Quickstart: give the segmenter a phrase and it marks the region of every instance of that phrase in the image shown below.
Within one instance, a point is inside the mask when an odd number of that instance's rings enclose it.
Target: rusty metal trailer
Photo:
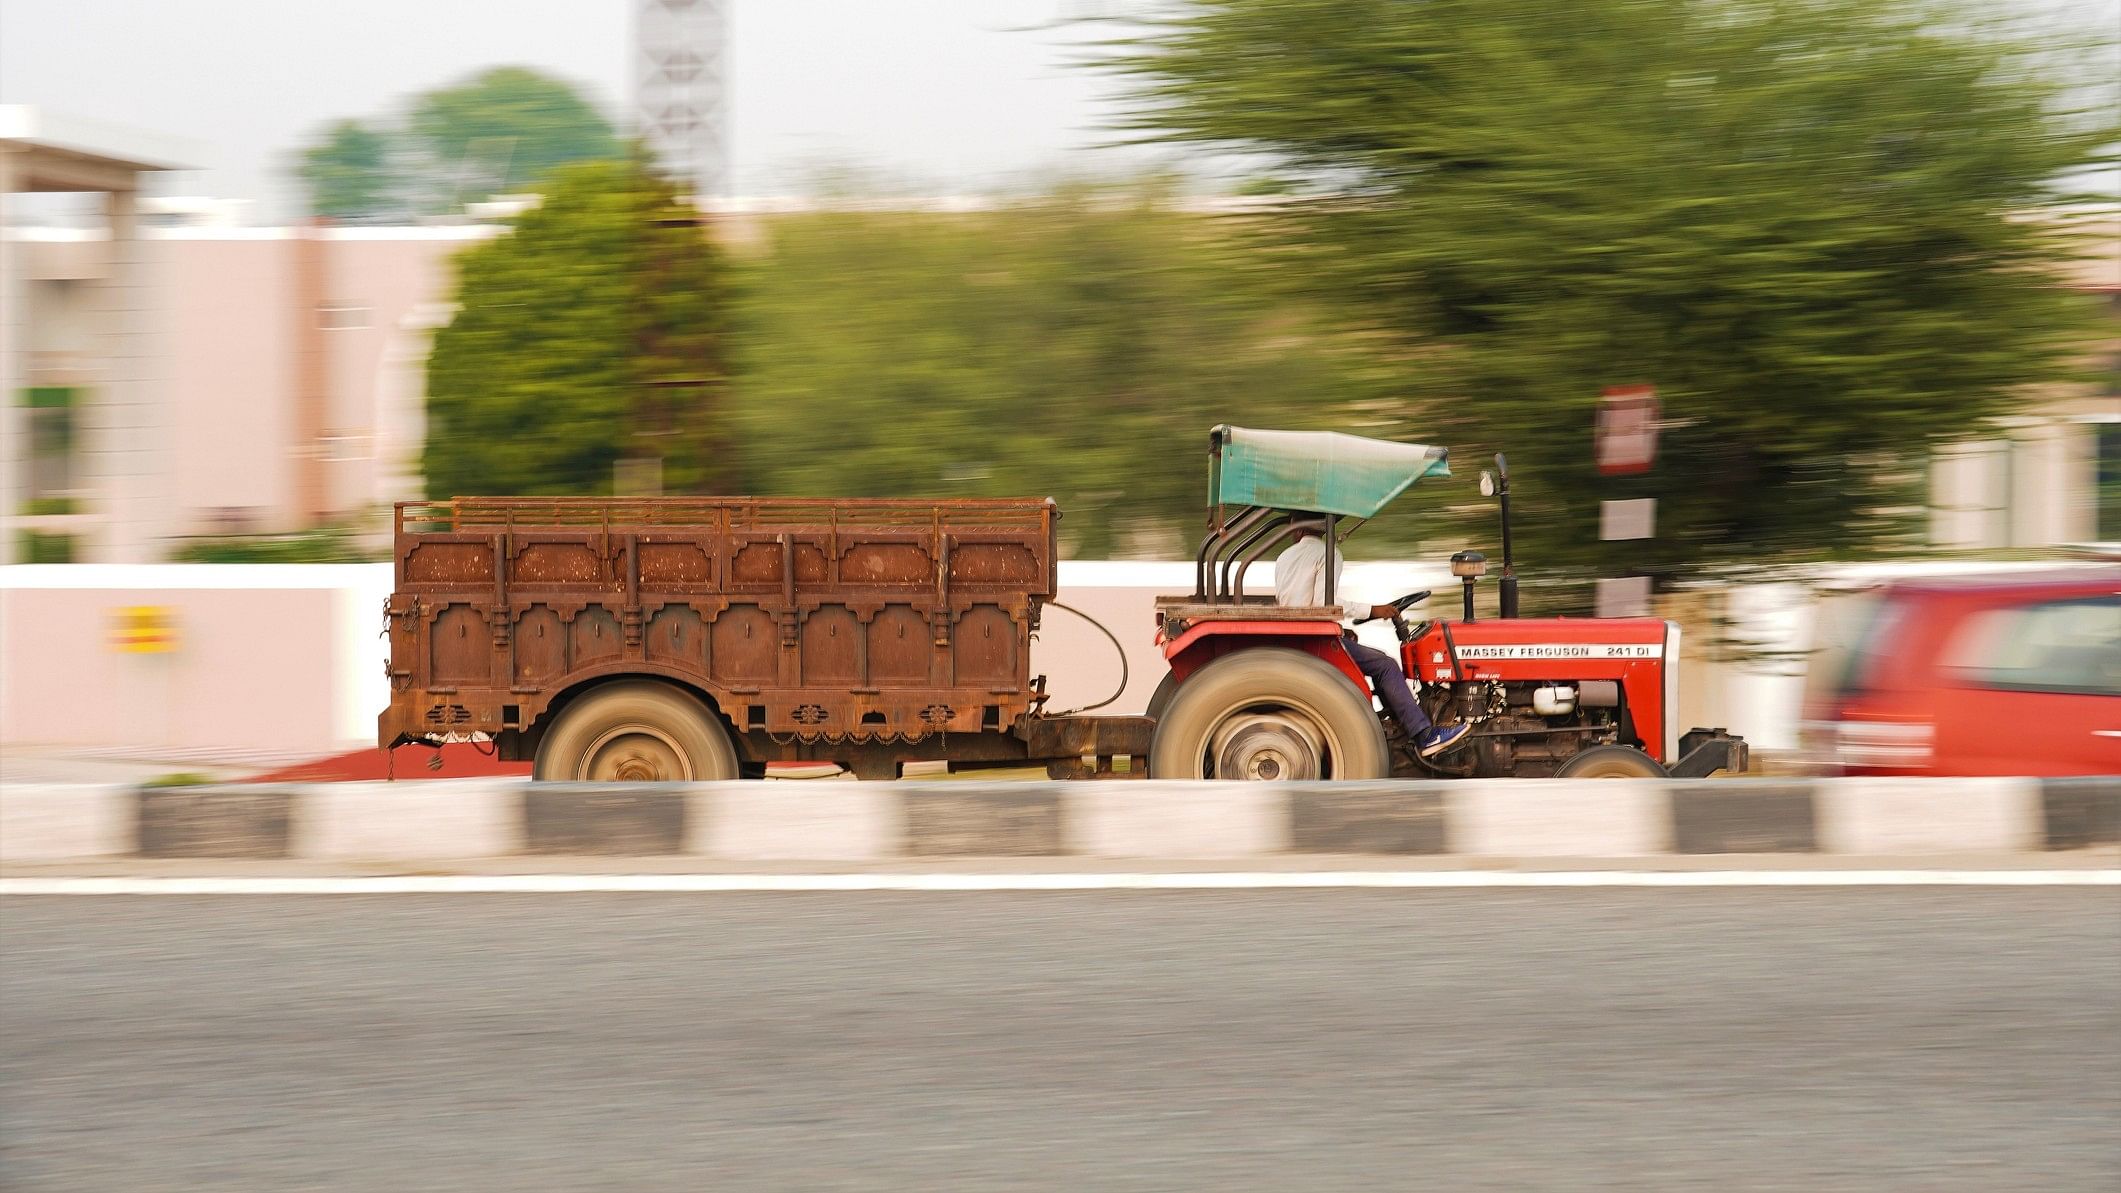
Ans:
[[[922,501],[686,498],[467,498],[396,506],[393,591],[387,609],[391,703],[378,722],[382,746],[486,737],[505,758],[532,760],[540,778],[670,780],[759,776],[769,761],[833,761],[864,777],[895,777],[903,762],[944,759],[960,766],[1045,764],[1055,776],[1140,775],[1149,744],[1154,722],[1145,717],[1045,716],[1044,678],[1031,675],[1030,642],[1057,587],[1057,509],[1049,499]]]

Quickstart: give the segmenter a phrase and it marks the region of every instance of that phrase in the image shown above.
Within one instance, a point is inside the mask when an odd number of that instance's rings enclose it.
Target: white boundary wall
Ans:
[[[376,715],[388,701],[382,610],[391,588],[390,565],[89,565],[0,567],[0,744],[198,748],[323,752],[354,744],[372,744]],[[151,605],[169,610],[176,644],[167,654],[120,653],[110,640],[117,609]]]
[[[375,718],[388,701],[382,610],[392,585],[390,565],[91,565],[0,567],[0,745],[323,753],[373,744]],[[1150,616],[1155,595],[1191,591],[1191,562],[1063,561],[1060,600],[1105,623],[1126,649],[1130,675],[1123,695],[1101,712],[1141,712],[1164,671]],[[1682,723],[1725,724],[1764,750],[1793,745],[1801,679],[1762,668],[1724,667],[1697,691],[1682,691]],[[1034,670],[1048,675],[1056,711],[1092,704],[1108,696],[1118,678],[1117,660],[1102,634],[1064,610],[1049,609],[1033,652]],[[1379,602],[1424,587],[1436,593],[1424,611],[1455,615],[1459,588],[1442,565],[1399,562],[1350,563],[1342,587],[1349,602]],[[1738,593],[1732,607],[1762,638],[1783,649],[1802,649],[1809,621],[1800,589]],[[171,610],[177,642],[167,654],[120,654],[109,640],[116,609],[155,605]],[[1392,650],[1391,629],[1381,623],[1363,627],[1360,637],[1379,649]],[[1254,592],[1272,589],[1272,562],[1264,562],[1247,579]]]
[[[390,565],[214,565],[27,565],[0,569],[0,744],[324,752],[372,744],[376,716],[388,702],[382,610],[391,588]],[[1191,589],[1190,563],[1073,561],[1061,564],[1062,600],[1108,625],[1127,650],[1130,682],[1110,712],[1140,712],[1163,673],[1149,615],[1155,595]],[[1034,650],[1034,667],[1048,675],[1056,709],[1094,703],[1111,694],[1119,664],[1103,634],[1063,610],[1049,610]],[[145,605],[170,609],[178,644],[167,654],[121,655],[108,640],[116,609]],[[1353,596],[1382,600],[1412,588],[1439,587],[1450,579],[1439,568],[1402,564],[1350,564],[1346,584]],[[1265,590],[1272,585],[1271,564],[1263,564],[1247,582]],[[1363,636],[1389,648],[1389,630],[1372,625]]]

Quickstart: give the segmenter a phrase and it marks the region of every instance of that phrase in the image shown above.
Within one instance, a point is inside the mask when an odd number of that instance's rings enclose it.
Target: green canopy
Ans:
[[[1215,451],[1211,464],[1211,504],[1265,507],[1366,518],[1374,517],[1403,491],[1425,476],[1449,476],[1447,447],[1391,442],[1338,433],[1257,430],[1221,425],[1210,432]]]

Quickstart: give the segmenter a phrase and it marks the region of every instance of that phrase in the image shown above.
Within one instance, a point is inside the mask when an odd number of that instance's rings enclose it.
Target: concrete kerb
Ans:
[[[2088,846],[2121,844],[2121,776],[2092,776],[2040,780],[2045,847],[2050,850],[2083,848]]]
[[[1815,785],[1814,792],[1819,847],[1822,852],[1906,856],[1980,852],[2011,852],[2042,849],[2045,843],[2041,782],[2031,778],[1939,779],[1878,779],[1850,778]]]
[[[1084,791],[1068,793],[1064,826],[1066,852],[1093,857],[1203,859],[1254,857],[1283,850],[1288,842],[1285,790],[1268,784],[1210,784],[1148,780],[1083,784]]]
[[[1445,787],[1450,852],[1476,856],[1529,857],[1635,856],[1670,853],[1673,847],[1667,784],[1656,780],[1612,780],[1534,784],[1502,779],[1461,782]]]
[[[0,785],[0,860],[34,861],[129,856],[137,851],[134,827],[135,789],[125,785]]]
[[[385,863],[445,859],[576,856],[694,858],[732,862],[902,863],[955,858],[1214,859],[1339,857],[1594,858],[1770,853],[1887,857],[2015,853],[2121,844],[2121,778],[2043,779],[1660,780],[1223,784],[1151,781],[879,783],[828,780],[775,784],[535,785],[515,779],[134,790],[120,785],[0,787],[0,860],[26,863],[127,858],[282,859]]]
[[[1668,809],[1672,852],[1682,854],[1810,853],[1820,851],[1814,782],[1804,780],[1762,779],[1682,780],[1663,783]]]
[[[1286,849],[1295,855],[1342,854],[1410,857],[1448,854],[1444,784],[1433,782],[1396,783],[1389,782],[1307,783],[1289,785],[1286,790],[1288,834]]]
[[[311,785],[301,789],[301,810],[295,821],[293,851],[296,856],[321,859],[408,861],[437,858],[510,855],[523,848],[522,821],[518,805],[525,782],[517,780],[462,779],[421,781],[416,783],[368,782]]]
[[[744,861],[795,860],[829,862],[867,862],[899,857],[906,829],[894,785],[843,780],[705,785],[690,793],[686,839],[687,853]]]
[[[312,803],[303,791],[291,787],[202,785],[140,789],[133,797],[136,855],[146,858],[188,858],[207,857],[272,860],[295,858],[295,817]]]

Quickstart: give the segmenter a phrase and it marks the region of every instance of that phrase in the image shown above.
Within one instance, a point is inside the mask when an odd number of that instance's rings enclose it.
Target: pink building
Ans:
[[[490,224],[429,228],[282,228],[148,227],[140,245],[163,291],[156,372],[166,420],[161,538],[281,532],[356,520],[391,501],[418,497],[424,365],[430,332],[447,318],[450,257],[468,242],[495,234]],[[14,247],[27,292],[24,383],[43,403],[32,416],[54,424],[103,379],[105,367],[94,351],[98,287],[108,279],[103,234],[65,229],[20,229]],[[71,503],[75,513],[39,516],[34,525],[54,533],[87,531],[97,516],[93,480],[76,435],[40,426],[33,439],[25,499],[47,509]]]
[[[70,528],[99,557],[129,562],[159,557],[163,511],[167,510],[168,412],[160,379],[159,317],[167,291],[157,278],[153,248],[142,237],[142,176],[181,167],[191,148],[156,134],[59,116],[25,105],[0,105],[0,563],[15,559],[18,539],[40,529],[21,523],[26,516],[65,515],[80,525]],[[41,282],[22,236],[5,224],[22,193],[92,197],[100,226],[94,241],[71,246],[64,262],[44,263],[56,286]],[[80,497],[46,493],[53,483],[82,489]],[[77,377],[93,378],[92,387],[70,384]]]

